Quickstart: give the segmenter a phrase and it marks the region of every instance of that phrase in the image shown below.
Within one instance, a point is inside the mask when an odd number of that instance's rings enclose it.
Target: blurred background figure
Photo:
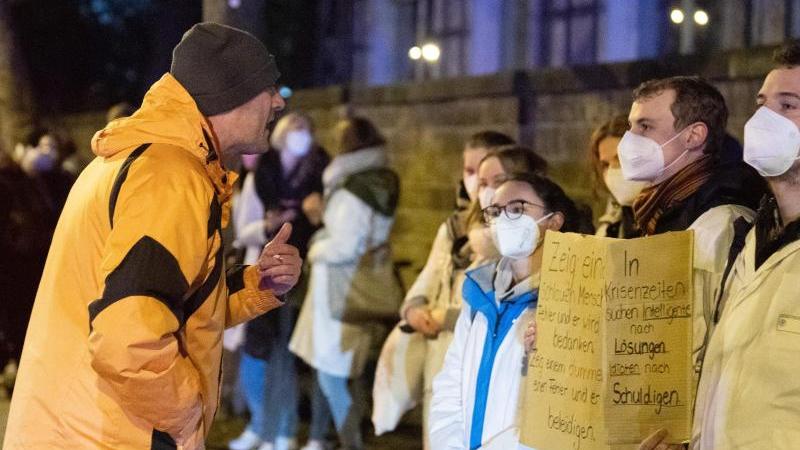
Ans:
[[[599,219],[596,235],[605,237],[620,238],[628,238],[638,236],[639,232],[635,223],[631,206],[635,197],[649,184],[645,182],[626,180],[623,176],[617,152],[617,147],[622,137],[629,128],[627,115],[620,114],[607,121],[593,131],[590,141],[589,149],[594,175],[594,187],[596,192],[607,196],[606,208],[603,214]]]
[[[316,144],[310,119],[299,113],[290,113],[280,119],[270,137],[270,150],[262,155],[243,155],[243,165],[247,171],[238,200],[234,221],[237,230],[234,246],[244,251],[243,262],[256,261],[262,248],[284,223],[292,223],[293,231],[289,243],[299,248],[301,257],[305,258],[310,238],[319,227],[322,207],[322,174],[330,159],[325,150]],[[251,417],[249,424],[241,436],[229,443],[229,449],[292,450],[297,449],[298,398],[298,368],[296,358],[288,349],[289,338],[295,325],[299,307],[305,293],[304,281],[283,298],[287,304],[282,308],[255,319],[246,324],[239,376],[241,390],[246,400]],[[312,411],[310,434],[311,449],[323,443],[329,426],[330,415],[318,389],[313,389],[312,403],[319,406]]]
[[[428,339],[426,347],[425,365],[423,369],[423,425],[424,449],[430,448],[427,436],[427,420],[432,392],[432,379],[440,372],[445,353],[452,339],[455,322],[461,307],[461,288],[464,278],[464,272],[476,258],[468,238],[467,229],[470,206],[478,204],[479,177],[478,170],[479,164],[491,149],[515,143],[512,138],[499,132],[489,130],[473,134],[465,144],[462,156],[462,176],[457,193],[456,209],[439,227],[426,263],[416,280],[407,293],[400,315],[416,332],[424,334]]]
[[[0,368],[5,368],[2,385],[8,392],[12,389],[16,370],[37,288],[54,230],[56,217],[41,184],[31,177],[5,152],[0,151]]]
[[[358,324],[345,322],[334,317],[332,305],[345,303],[351,283],[365,254],[388,243],[399,193],[398,177],[389,170],[384,138],[370,121],[362,118],[348,118],[336,125],[336,156],[323,174],[326,201],[323,214],[324,228],[315,235],[307,255],[307,262],[312,266],[308,290],[290,346],[291,350],[316,370],[318,381],[332,414],[342,449],[364,449],[360,426],[366,403],[364,380],[364,371],[370,351],[384,331],[382,325],[366,321]],[[392,280],[372,280],[387,286]],[[353,189],[354,183],[361,189]]]

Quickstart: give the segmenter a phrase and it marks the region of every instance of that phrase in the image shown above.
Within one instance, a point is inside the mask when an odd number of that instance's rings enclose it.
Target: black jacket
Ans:
[[[265,211],[295,209],[298,213],[296,219],[292,222],[293,230],[288,243],[299,249],[301,257],[305,258],[310,238],[318,228],[310,223],[301,210],[302,201],[309,195],[315,192],[323,194],[322,173],[331,159],[322,147],[314,147],[297,165],[290,173],[284,173],[279,152],[270,150],[260,158],[255,174],[255,185],[257,193],[264,206]],[[296,323],[297,311],[295,307],[284,307],[258,317],[248,322],[246,329],[244,351],[255,358],[267,359],[276,345],[284,349]],[[298,283],[297,290],[305,283]]]

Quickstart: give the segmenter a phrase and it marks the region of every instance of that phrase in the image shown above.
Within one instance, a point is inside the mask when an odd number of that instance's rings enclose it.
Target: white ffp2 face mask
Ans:
[[[792,121],[770,109],[762,105],[748,121],[744,128],[744,161],[758,171],[761,176],[768,177],[773,177],[781,175],[787,172],[798,158],[798,153],[800,149],[800,130]]]
[[[626,180],[624,176],[621,168],[613,168],[609,167],[604,174],[604,181],[608,189],[619,204],[623,206],[631,206],[634,200],[643,189],[648,186],[648,182]]]
[[[499,253],[503,256],[513,259],[521,259],[526,258],[534,252],[539,243],[540,232],[538,224],[553,215],[550,213],[540,219],[536,220],[525,214],[514,220],[508,218],[503,211],[491,224],[492,235]]]
[[[469,175],[463,178],[463,183],[466,191],[469,197],[470,201],[474,201],[475,197],[477,196],[478,190],[478,182],[479,182],[477,173],[472,175]]]
[[[662,148],[670,143],[683,133],[686,127],[661,145],[649,138],[627,131],[623,136],[618,145],[618,155],[625,179],[635,181],[654,181],[663,174],[666,170],[677,162],[688,153],[688,149],[666,167]]]
[[[305,156],[310,150],[313,139],[309,131],[304,130],[288,131],[285,140],[286,149],[295,156],[300,157]]]
[[[479,202],[481,209],[485,209],[487,207],[491,205],[491,202],[495,193],[495,189],[488,186],[479,189],[478,195],[479,199]]]

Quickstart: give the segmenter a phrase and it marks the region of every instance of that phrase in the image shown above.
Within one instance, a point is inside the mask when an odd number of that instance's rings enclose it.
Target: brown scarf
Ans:
[[[657,185],[646,188],[635,199],[632,206],[636,223],[645,235],[654,235],[659,220],[664,211],[685,200],[698,191],[701,186],[709,180],[712,174],[713,158],[710,154],[704,156],[682,169],[669,179]]]

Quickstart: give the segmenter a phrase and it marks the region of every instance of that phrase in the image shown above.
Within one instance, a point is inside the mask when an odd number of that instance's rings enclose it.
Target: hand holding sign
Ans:
[[[263,290],[270,289],[277,295],[282,295],[289,291],[297,282],[301,271],[302,261],[297,248],[287,243],[292,231],[292,224],[286,223],[281,228],[275,237],[264,248],[258,262],[258,267],[260,278],[259,289]]]
[[[640,444],[639,450],[681,450],[685,447],[681,444],[668,444],[667,441],[669,437],[669,433],[668,430],[662,428],[653,433]]]

